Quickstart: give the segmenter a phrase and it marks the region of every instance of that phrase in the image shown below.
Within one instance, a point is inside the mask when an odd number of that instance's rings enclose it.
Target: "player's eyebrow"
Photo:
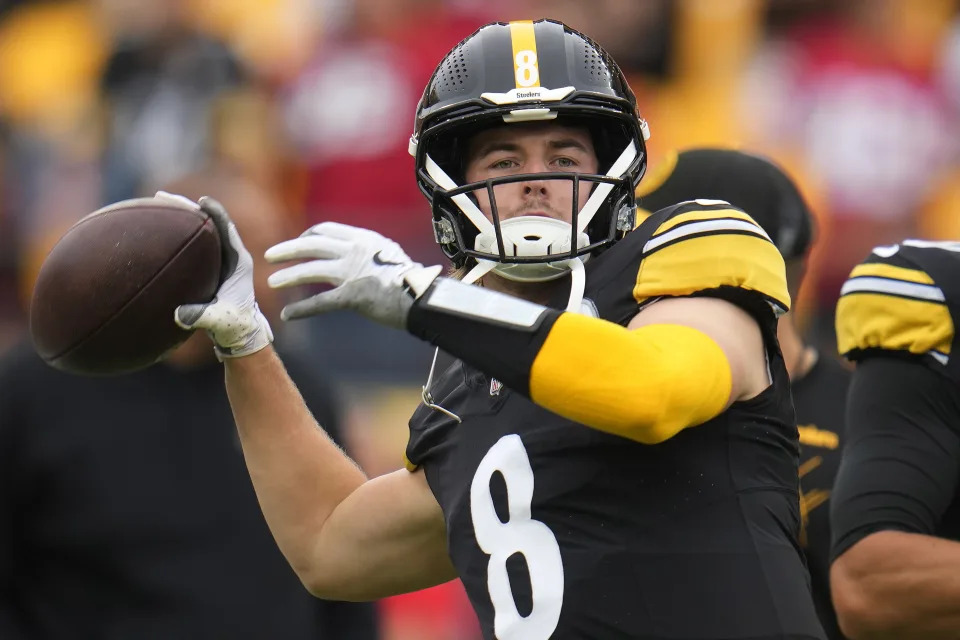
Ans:
[[[575,149],[586,153],[590,153],[590,151],[581,141],[574,138],[559,138],[561,139],[549,140],[548,145],[552,150],[571,149]]]
[[[521,147],[517,144],[506,140],[492,140],[481,145],[477,151],[475,157],[482,158],[492,153],[499,152],[513,153],[519,151]],[[591,153],[584,143],[574,138],[560,138],[556,139],[552,139],[547,142],[548,147],[553,150],[574,149],[586,153]]]
[[[510,153],[519,151],[519,146],[515,143],[504,140],[494,140],[482,144],[476,151],[475,156],[477,158],[482,158],[496,152],[505,152]]]

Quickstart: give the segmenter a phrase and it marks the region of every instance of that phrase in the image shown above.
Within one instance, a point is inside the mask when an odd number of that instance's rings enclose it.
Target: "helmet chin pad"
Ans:
[[[563,221],[542,216],[519,216],[498,223],[503,244],[503,253],[508,257],[544,258],[543,262],[527,263],[499,263],[493,270],[506,279],[524,282],[532,282],[553,280],[569,273],[573,232],[571,225]],[[475,250],[489,255],[491,260],[499,260],[501,253],[495,231],[491,229],[478,233],[475,240]],[[589,245],[589,237],[584,231],[577,234],[577,250]],[[558,261],[548,261],[549,256],[558,256]]]

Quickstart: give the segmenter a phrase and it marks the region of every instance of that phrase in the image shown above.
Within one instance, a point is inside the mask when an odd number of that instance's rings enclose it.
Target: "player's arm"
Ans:
[[[892,357],[869,358],[859,364],[850,389],[847,413],[847,442],[831,500],[831,523],[833,531],[831,590],[843,633],[853,639],[955,639],[960,625],[960,543],[936,537],[941,517],[956,495],[960,458],[960,391],[954,382],[918,362]]]
[[[706,422],[726,409],[732,402],[759,393],[767,385],[763,343],[758,325],[747,313],[725,300],[702,298],[663,299],[638,314],[626,328],[602,319],[549,309],[518,300],[451,281],[439,281],[434,291],[428,291],[410,312],[410,330],[493,375],[551,411],[600,430],[650,444],[662,442],[683,429]],[[459,288],[464,290],[462,307],[453,308],[434,297],[445,298]],[[497,308],[497,315],[486,315],[484,309]]]
[[[317,596],[337,600],[369,600],[432,586],[456,578],[447,551],[443,515],[421,472],[399,471],[369,480],[316,424],[271,347],[249,356],[225,360],[227,389],[242,443],[245,458],[261,507],[278,545],[304,584]]]
[[[224,279],[214,299],[207,303],[182,305],[175,310],[175,321],[185,329],[206,329],[215,343],[217,356],[225,362],[227,390],[248,467],[264,515],[281,550],[304,584],[317,596],[339,600],[374,599],[438,584],[455,577],[445,546],[445,525],[439,505],[420,473],[398,472],[368,481],[362,471],[350,460],[317,424],[271,346],[273,334],[255,302],[251,259],[226,211],[217,202],[202,198],[199,205],[213,218],[221,238]]]
[[[270,285],[280,287],[320,282],[331,283],[337,287],[284,308],[285,320],[347,307],[427,340],[492,376],[551,411],[600,430],[651,444],[662,442],[683,429],[709,421],[736,400],[757,394],[767,385],[764,352],[759,326],[750,315],[728,301],[707,298],[683,299],[710,290],[736,290],[756,299],[773,318],[764,297],[789,303],[782,257],[760,228],[746,214],[723,203],[708,210],[682,212],[660,226],[646,248],[639,246],[625,263],[616,286],[626,299],[623,307],[636,311],[643,303],[662,298],[644,307],[628,328],[605,320],[557,310],[439,276],[439,268],[425,268],[411,261],[396,244],[371,231],[333,223],[318,224],[299,238],[268,250],[268,261],[313,259],[273,274]]]
[[[682,430],[710,420],[736,401],[756,395],[768,385],[765,351],[759,325],[753,316],[718,294],[740,301],[748,300],[752,311],[773,315],[772,304],[785,309],[789,306],[782,255],[749,216],[725,203],[706,205],[695,203],[678,207],[651,235],[643,247],[638,244],[619,256],[623,267],[606,288],[617,291],[618,309],[642,309],[625,327],[605,320],[539,307],[526,302],[497,299],[491,294],[441,279],[412,306],[407,329],[482,369],[549,410],[595,428],[650,444],[660,443]]]

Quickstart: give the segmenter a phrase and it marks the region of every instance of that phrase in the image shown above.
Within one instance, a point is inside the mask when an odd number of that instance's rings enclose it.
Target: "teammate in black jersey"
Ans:
[[[832,500],[833,560],[831,572],[834,600],[843,630],[852,638],[906,638],[917,640],[960,637],[960,455],[960,348],[955,328],[960,320],[960,244],[906,240],[896,245],[879,247],[853,271],[842,289],[836,317],[839,351],[857,363],[848,401],[846,445]]]
[[[419,336],[460,358],[449,370],[428,381],[410,427],[406,469],[368,481],[325,437],[300,402],[271,349],[269,328],[256,311],[246,253],[224,210],[208,199],[200,205],[217,220],[228,252],[227,277],[214,302],[180,306],[175,315],[181,326],[209,330],[226,365],[227,385],[254,485],[277,542],[305,583],[317,596],[361,600],[409,591],[461,576],[488,639],[586,638],[806,640],[824,638],[814,609],[798,539],[797,435],[785,366],[776,339],[776,320],[789,306],[783,259],[764,231],[743,212],[725,203],[675,205],[651,216],[635,229],[634,191],[644,171],[647,130],[619,68],[593,41],[555,21],[489,24],[461,43],[440,63],[421,100],[411,141],[420,186],[432,204],[435,237],[468,282],[440,276],[441,268],[414,264],[396,244],[369,230],[326,222],[266,252],[270,261],[307,260],[271,275],[273,287],[327,282],[335,287],[286,307],[285,319],[346,308]]]
[[[790,177],[775,163],[764,157],[732,149],[700,148],[669,154],[654,173],[646,177],[636,192],[641,213],[655,211],[674,203],[701,198],[723,200],[745,211],[767,232],[785,259],[788,287],[793,300],[797,298],[805,270],[807,256],[813,237],[813,219],[807,203]],[[799,468],[802,493],[801,507],[804,523],[801,539],[808,561],[815,604],[827,635],[830,639],[842,639],[832,605],[829,587],[829,566],[830,538],[828,503],[839,464],[843,435],[842,429],[850,372],[833,358],[822,358],[815,347],[806,343],[790,312],[778,322],[778,336],[791,383],[801,446]]]

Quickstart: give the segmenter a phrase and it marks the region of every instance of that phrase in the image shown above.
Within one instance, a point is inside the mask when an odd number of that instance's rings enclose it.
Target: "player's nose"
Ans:
[[[542,197],[547,195],[550,189],[549,180],[530,180],[522,183],[524,196],[529,196]],[[528,168],[529,173],[534,174],[548,173],[549,169],[544,162],[533,163]]]
[[[525,196],[544,196],[548,195],[548,180],[536,180],[534,181],[528,181],[523,183],[523,192]]]

